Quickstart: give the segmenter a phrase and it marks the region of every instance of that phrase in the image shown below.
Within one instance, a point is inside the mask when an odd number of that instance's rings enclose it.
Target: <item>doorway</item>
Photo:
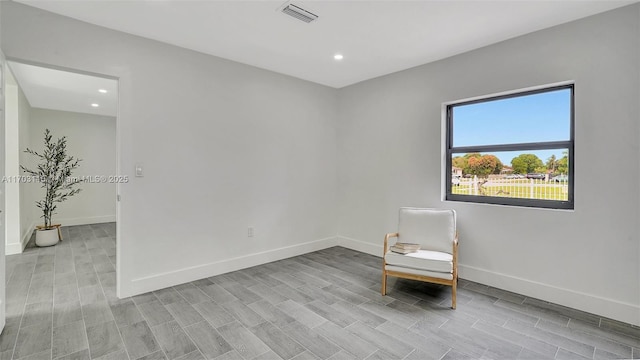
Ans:
[[[128,180],[118,175],[117,140],[118,79],[9,60],[4,82],[7,95],[4,107],[13,111],[7,112],[4,138],[7,146],[4,170],[6,194],[10,194],[4,202],[5,209],[6,293],[6,331],[24,331],[25,323],[19,319],[23,311],[36,306],[46,308],[50,305],[54,314],[57,306],[81,309],[88,302],[87,294],[96,294],[97,300],[116,298],[117,246],[117,195],[119,186]],[[40,248],[34,246],[34,228],[42,222],[40,209],[34,204],[45,194],[37,182],[25,176],[19,165],[31,168],[37,167],[37,160],[23,151],[27,148],[42,151],[45,129],[49,129],[54,140],[66,136],[68,155],[81,159],[80,166],[72,175],[80,180],[80,193],[58,204],[51,223],[62,224],[62,241],[55,246]],[[25,357],[31,349],[13,349]]]

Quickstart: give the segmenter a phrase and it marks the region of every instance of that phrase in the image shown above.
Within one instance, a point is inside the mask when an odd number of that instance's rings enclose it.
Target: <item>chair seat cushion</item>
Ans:
[[[416,252],[405,254],[401,254],[389,251],[385,256],[385,260],[388,265],[393,265],[399,267],[405,267],[420,270],[447,273],[453,273],[453,258],[452,254],[442,252],[426,250],[419,250]]]
[[[453,280],[453,273],[448,273],[428,271],[396,266],[391,265],[387,265],[385,269],[388,271],[393,271],[406,274],[425,276],[447,280]],[[399,276],[394,274],[389,274],[392,276]]]

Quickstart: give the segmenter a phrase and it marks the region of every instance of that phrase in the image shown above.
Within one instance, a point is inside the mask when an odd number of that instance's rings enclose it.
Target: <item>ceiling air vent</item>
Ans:
[[[282,10],[282,12],[304,22],[309,23],[317,19],[318,16],[298,6],[291,4],[287,4]]]

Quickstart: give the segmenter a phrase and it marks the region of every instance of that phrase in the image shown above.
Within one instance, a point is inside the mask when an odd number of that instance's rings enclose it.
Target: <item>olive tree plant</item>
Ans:
[[[44,133],[44,149],[41,153],[28,148],[24,151],[34,156],[39,160],[36,169],[30,169],[21,165],[21,169],[41,184],[41,187],[45,189],[45,196],[43,199],[36,201],[36,206],[42,210],[44,222],[44,229],[51,228],[51,219],[57,207],[57,203],[65,201],[69,198],[79,193],[82,190],[76,187],[81,180],[72,177],[73,171],[77,169],[81,160],[67,155],[67,147],[66,136],[59,138],[55,141],[52,140],[52,136],[48,128]]]

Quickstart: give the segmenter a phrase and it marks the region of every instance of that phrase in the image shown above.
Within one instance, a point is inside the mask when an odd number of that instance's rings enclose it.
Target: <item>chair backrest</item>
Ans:
[[[398,242],[417,243],[424,249],[449,253],[451,254],[453,250],[453,243],[456,233],[456,214],[454,210],[446,209],[434,209],[412,208],[405,207],[400,208],[398,238]]]

